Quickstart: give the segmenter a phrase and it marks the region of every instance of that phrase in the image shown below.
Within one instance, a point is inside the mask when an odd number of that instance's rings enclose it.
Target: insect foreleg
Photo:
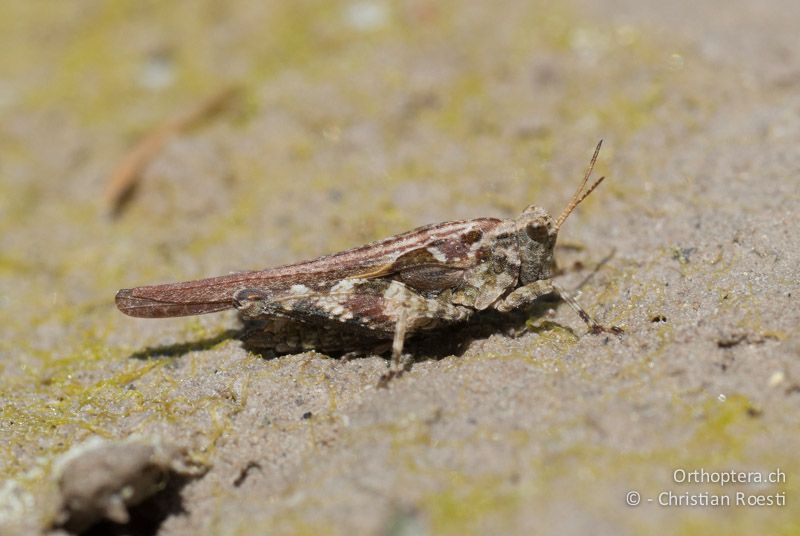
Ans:
[[[621,328],[614,326],[607,327],[600,324],[593,319],[580,305],[575,298],[568,293],[565,289],[554,283],[551,283],[553,287],[560,296],[578,315],[587,325],[592,334],[607,333],[613,333],[619,335],[624,332]]]
[[[532,282],[516,289],[504,298],[496,302],[493,307],[499,311],[504,313],[520,307],[523,305],[530,304],[540,297],[557,291],[551,279],[545,279]]]
[[[587,325],[591,333],[595,334],[606,332],[618,334],[623,332],[619,327],[605,327],[594,320],[580,305],[575,298],[564,289],[550,279],[545,279],[532,282],[515,290],[507,296],[492,306],[500,312],[507,312],[525,305],[533,303],[537,299],[550,293],[557,293],[578,315]]]

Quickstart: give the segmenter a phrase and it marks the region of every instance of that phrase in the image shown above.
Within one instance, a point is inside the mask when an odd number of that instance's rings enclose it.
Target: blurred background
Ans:
[[[797,308],[788,304],[797,285],[796,238],[800,60],[796,40],[800,11],[793,2],[598,2],[385,0],[264,2],[87,0],[80,2],[5,2],[0,9],[0,471],[0,525],[22,533],[48,530],[59,507],[53,463],[58,456],[90,437],[168,436],[180,438],[212,472],[182,490],[183,510],[150,529],[172,534],[245,532],[266,527],[285,533],[651,533],[661,527],[677,533],[798,531],[796,458],[789,450],[797,429]],[[607,323],[622,324],[631,335],[623,342],[583,337],[582,325],[565,310],[516,339],[500,333],[470,346],[465,355],[419,363],[420,375],[389,393],[372,389],[384,363],[378,357],[342,364],[316,353],[271,361],[249,354],[228,336],[236,320],[232,313],[152,322],[122,317],[112,304],[118,288],[204,277],[304,260],[438,221],[485,216],[514,217],[531,202],[560,213],[600,138],[606,140],[594,175],[610,177],[564,225],[558,255],[574,287],[611,252],[613,258],[585,290],[584,304]],[[785,467],[790,506],[783,508],[673,509],[624,506],[628,488],[652,494],[670,485],[673,468],[709,464],[718,469]],[[250,490],[230,484],[248,459],[263,469]],[[294,414],[325,414],[313,434]]]

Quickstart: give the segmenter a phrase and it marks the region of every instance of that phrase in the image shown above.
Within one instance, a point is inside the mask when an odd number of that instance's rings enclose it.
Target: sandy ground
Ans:
[[[504,534],[796,533],[800,531],[800,411],[800,268],[800,59],[798,2],[662,2],[650,1],[457,3],[428,1],[327,3],[193,2],[146,7],[134,2],[6,3],[0,10],[0,386],[0,534],[27,534],[80,529],[92,521],[68,519],[63,502],[85,500],[95,514],[130,523],[99,525],[95,533],[165,534]],[[314,352],[269,359],[242,349],[233,313],[157,321],[125,318],[112,305],[117,288],[222,274],[311,258],[432,222],[482,216],[515,217],[529,202],[560,212],[598,139],[606,139],[597,171],[610,177],[563,227],[557,252],[566,288],[581,288],[580,302],[602,322],[625,327],[624,337],[592,336],[564,304],[547,303],[534,314],[470,333],[454,332],[459,355],[418,355],[412,371],[383,390],[375,387],[387,361],[377,356],[342,361]],[[241,90],[227,110],[169,141],[147,169],[121,216],[109,218],[102,197],[112,172],[130,146],[149,130],[228,85]],[[676,478],[698,470],[783,473],[779,483],[691,483]],[[731,497],[731,506],[662,506],[667,492],[677,497]],[[737,506],[736,496],[778,498],[779,506]],[[88,485],[106,475],[111,492],[83,497]],[[118,497],[152,496],[130,512]],[[629,491],[640,493],[641,505],[626,506]]]

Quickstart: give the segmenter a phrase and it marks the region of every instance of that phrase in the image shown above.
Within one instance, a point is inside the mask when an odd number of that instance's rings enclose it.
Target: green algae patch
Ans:
[[[708,400],[697,408],[687,408],[681,417],[666,428],[677,432],[670,445],[659,448],[622,451],[591,444],[575,445],[559,452],[553,452],[532,463],[536,488],[520,487],[524,494],[519,503],[536,504],[543,499],[535,490],[552,490],[550,500],[570,502],[575,511],[585,511],[637,533],[652,532],[652,518],[656,510],[673,512],[667,525],[680,533],[694,534],[710,527],[733,534],[748,534],[762,531],[780,533],[788,527],[797,527],[800,520],[796,509],[780,507],[753,508],[736,505],[736,493],[778,495],[785,494],[788,503],[799,487],[793,476],[800,468],[796,463],[789,463],[779,450],[761,445],[760,441],[771,429],[758,416],[758,410],[745,396],[733,395],[724,400]],[[726,486],[707,481],[691,482],[685,475],[702,470],[708,472],[757,471],[763,474],[781,470],[787,480],[771,484],[732,484]],[[686,495],[724,495],[730,497],[731,507],[682,507],[668,504],[670,495],[675,501]],[[626,493],[632,490],[639,492],[643,501],[636,509],[625,504]],[[721,509],[726,512],[724,516],[717,515]],[[606,490],[598,496],[596,489]],[[685,435],[685,439],[678,439],[678,434]]]
[[[538,341],[542,344],[555,349],[565,350],[578,341],[579,339],[575,332],[571,328],[563,326],[553,321],[534,319],[529,319],[526,323],[526,327],[529,332],[539,335]]]
[[[447,488],[423,497],[418,504],[427,520],[432,534],[459,535],[483,534],[490,526],[492,531],[502,531],[513,524],[513,514],[520,506],[520,494],[508,480],[497,477],[476,477],[452,474]]]
[[[741,395],[719,396],[717,400],[708,400],[699,411],[697,416],[701,421],[686,452],[700,454],[700,459],[694,460],[696,464],[717,465],[734,462],[744,456],[746,448],[757,436],[768,432],[766,425],[759,420],[760,409],[745,397]]]
[[[0,410],[0,419],[5,426],[2,473],[7,479],[23,469],[31,462],[30,458],[15,453],[25,452],[33,438],[38,446],[35,455],[46,459],[67,449],[76,438],[88,433],[104,437],[114,437],[113,426],[125,416],[141,410],[145,401],[141,399],[142,394],[128,387],[164,362],[128,362],[113,373],[94,380],[89,379],[93,374],[89,370],[99,367],[97,363],[87,363],[83,355],[72,359],[65,359],[48,367],[38,382],[17,382],[15,386],[4,386],[2,394],[6,402]],[[27,387],[23,392],[22,385]]]

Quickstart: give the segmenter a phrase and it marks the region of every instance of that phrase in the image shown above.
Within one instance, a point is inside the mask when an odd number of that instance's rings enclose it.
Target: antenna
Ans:
[[[599,178],[587,191],[582,192],[591,174],[600,150],[603,140],[601,139],[597,145],[592,158],[587,168],[582,182],[580,186],[573,195],[569,203],[564,209],[556,221],[555,227],[556,232],[574,209],[606,178],[604,177]]]

